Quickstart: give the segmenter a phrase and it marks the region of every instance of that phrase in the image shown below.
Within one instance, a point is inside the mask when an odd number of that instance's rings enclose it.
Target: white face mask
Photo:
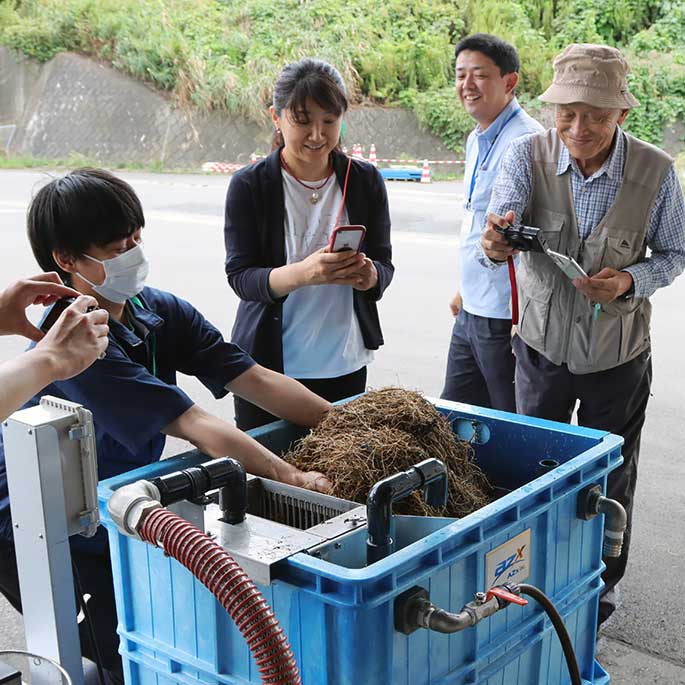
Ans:
[[[87,254],[82,255],[91,260],[102,264],[105,272],[105,278],[102,284],[97,285],[78,273],[81,278],[92,287],[94,291],[111,302],[122,304],[132,297],[136,295],[143,289],[149,270],[149,264],[141,247],[138,243],[135,247],[111,259],[99,260]]]

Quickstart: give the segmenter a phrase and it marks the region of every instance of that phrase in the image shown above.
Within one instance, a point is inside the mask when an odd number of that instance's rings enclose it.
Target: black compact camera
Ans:
[[[520,251],[529,251],[542,253],[546,252],[547,246],[542,230],[539,228],[521,224],[517,225],[510,225],[505,228],[497,227],[496,231],[504,235],[510,245]]]
[[[47,333],[57,320],[64,310],[76,301],[76,298],[70,297],[65,297],[59,299],[55,302],[45,318],[40,325],[40,329],[43,333]],[[88,313],[97,309],[94,305],[87,308],[86,312]]]

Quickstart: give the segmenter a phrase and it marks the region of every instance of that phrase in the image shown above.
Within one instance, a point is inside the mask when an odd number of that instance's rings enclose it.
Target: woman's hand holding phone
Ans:
[[[333,253],[329,252],[329,246],[316,251],[297,264],[301,274],[301,286],[326,284],[349,285],[358,285],[363,277],[359,273],[364,266],[365,256],[351,251],[344,251]]]
[[[364,226],[339,226],[333,232],[328,246],[320,249],[298,262],[271,270],[269,277],[269,286],[272,296],[279,298],[301,287],[312,285],[348,285],[360,291],[366,291],[375,286],[378,281],[378,274],[373,261],[360,251],[366,232]]]
[[[367,229],[362,225],[337,226],[332,233],[328,249],[330,253],[353,252],[364,259],[359,264],[359,269],[355,272],[344,278],[344,283],[339,277],[335,282],[342,284],[347,284],[360,291],[365,291],[375,286],[378,280],[378,275],[374,263],[361,252]]]
[[[372,260],[362,254],[364,261],[357,275],[359,281],[355,284],[352,284],[354,289],[361,291],[365,291],[374,287],[378,281],[378,274],[375,266]]]
[[[364,264],[364,255],[346,251],[334,253],[330,253],[328,247],[324,247],[298,262],[275,268],[270,271],[268,285],[273,297],[280,298],[302,287],[313,285],[322,285],[331,284],[356,286],[362,283],[363,277],[359,273]]]

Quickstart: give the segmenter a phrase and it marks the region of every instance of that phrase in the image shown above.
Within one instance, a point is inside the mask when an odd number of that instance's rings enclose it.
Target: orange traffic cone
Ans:
[[[424,160],[423,165],[421,176],[420,183],[431,183],[431,174],[429,165],[428,160]]]
[[[371,165],[375,167],[377,167],[377,159],[376,148],[375,144],[372,143],[370,147],[369,156],[368,160]]]

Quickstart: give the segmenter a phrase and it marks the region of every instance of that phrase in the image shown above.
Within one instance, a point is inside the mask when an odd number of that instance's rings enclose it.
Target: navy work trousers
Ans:
[[[511,344],[511,320],[482,317],[474,315],[462,309],[455,319],[448,356],[444,388],[441,395],[442,399],[463,402],[515,413],[514,371],[515,365]]]
[[[540,418],[570,423],[576,402],[579,399],[578,418],[579,425],[610,432],[624,437],[623,456],[625,463],[608,475],[607,496],[620,502],[626,509],[628,520],[621,557],[614,559],[605,558],[606,569],[603,575],[605,587],[600,598],[599,622],[606,620],[614,610],[615,588],[625,573],[630,545],[634,497],[637,475],[641,431],[644,424],[652,377],[651,352],[649,348],[632,360],[609,370],[586,374],[572,374],[565,365],[555,365],[515,335],[513,346],[516,357],[516,400],[519,413]]]
[[[316,394],[332,403],[362,393],[366,390],[367,369],[365,365],[357,371],[340,377],[320,379],[297,379],[303,385]],[[238,428],[245,431],[276,421],[278,418],[246,400],[236,396],[234,400],[235,414],[235,422]]]

